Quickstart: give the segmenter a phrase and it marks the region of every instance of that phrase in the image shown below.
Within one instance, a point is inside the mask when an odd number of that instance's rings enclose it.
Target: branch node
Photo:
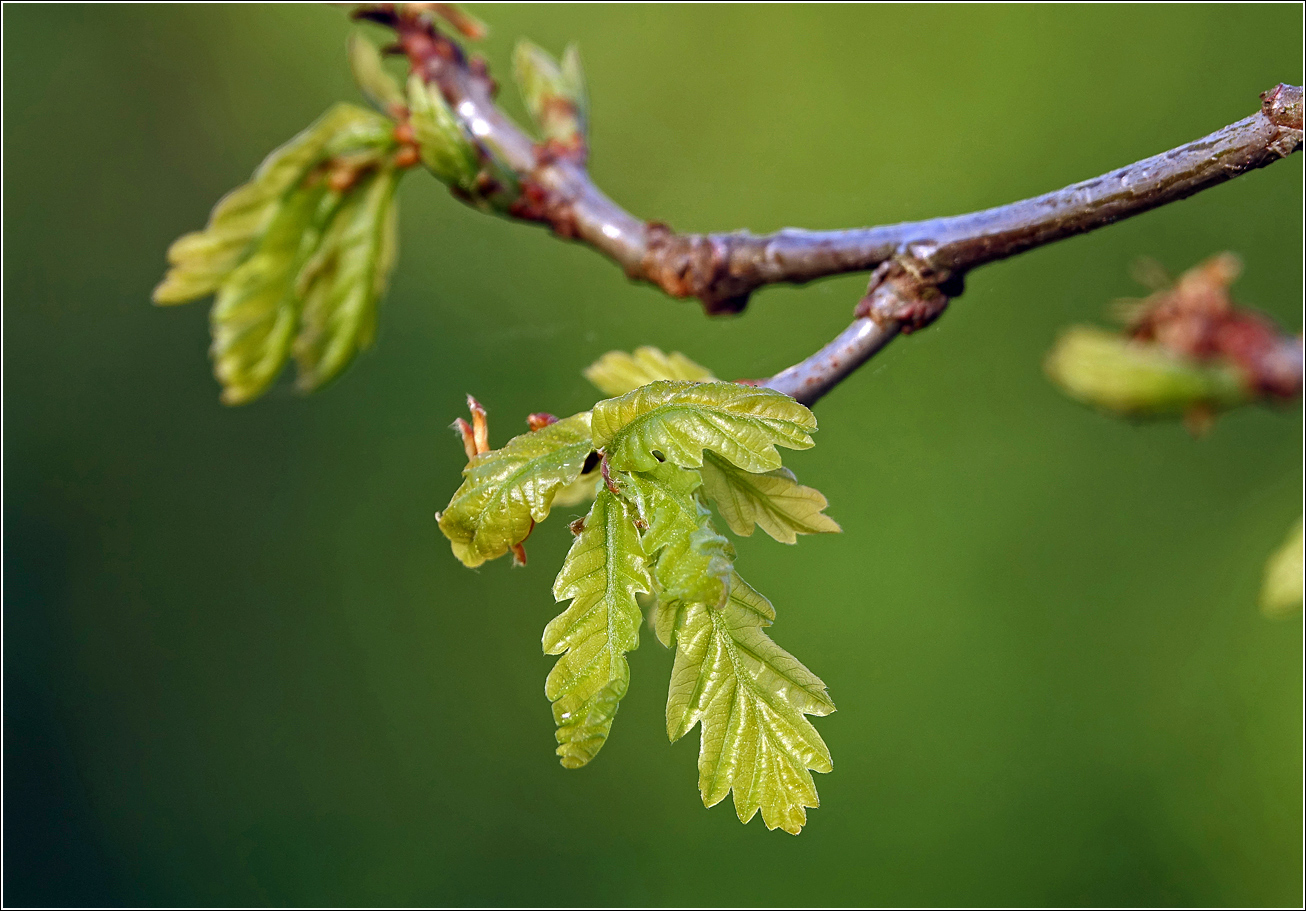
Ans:
[[[732,275],[730,270],[732,235],[679,234],[663,223],[649,222],[646,226],[647,248],[642,264],[643,277],[657,285],[670,295],[677,298],[697,297],[709,315],[736,314],[744,310],[756,282],[745,277]]]
[[[1262,111],[1266,117],[1279,126],[1300,131],[1303,130],[1303,88],[1280,83],[1269,91],[1261,94],[1262,104]]]
[[[869,318],[882,327],[896,325],[905,335],[928,326],[944,312],[950,299],[939,286],[943,283],[956,287],[960,294],[960,277],[949,277],[939,282],[936,275],[928,278],[921,274],[920,261],[913,258],[902,257],[887,261],[879,266],[872,275],[867,292],[855,309],[856,318]]]

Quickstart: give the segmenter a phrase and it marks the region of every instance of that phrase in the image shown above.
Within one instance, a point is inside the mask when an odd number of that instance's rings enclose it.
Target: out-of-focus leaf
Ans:
[[[296,333],[303,331],[294,347],[300,361],[300,388],[313,389],[339,371],[358,349],[369,344],[374,330],[375,304],[393,264],[395,244],[392,202],[397,175],[385,157],[394,145],[390,121],[365,108],[337,104],[308,129],[269,156],[247,184],[229,193],[216,207],[205,230],[181,237],[168,252],[172,267],[153,295],[158,303],[176,303],[217,291],[210,317],[214,371],[223,386],[222,401],[232,405],[257,398],[276,379],[289,356]]]
[[[539,128],[542,138],[568,144],[586,141],[587,100],[584,77],[576,45],[569,45],[564,53],[561,68],[550,54],[531,42],[522,39],[514,51],[514,74],[529,112]]]
[[[429,3],[428,7],[433,13],[441,18],[467,39],[477,41],[484,39],[489,34],[489,28],[483,21],[469,13],[458,4],[446,3]]]
[[[1134,341],[1113,333],[1087,327],[1073,327],[1063,333],[1045,361],[1045,370],[1054,383],[1074,399],[1112,413],[1141,416],[1179,415],[1193,408],[1226,408],[1249,401],[1252,395],[1240,373],[1231,365],[1197,363],[1154,343]]]
[[[654,452],[679,467],[701,467],[703,449],[711,450],[746,471],[761,472],[782,467],[776,445],[802,450],[814,445],[809,432],[816,430],[816,419],[808,409],[790,397],[772,390],[721,382],[704,383],[656,381],[617,398],[600,401],[593,410],[592,427],[595,446],[604,449],[613,468],[626,471],[651,470],[660,463]]]
[[[546,680],[546,694],[552,703],[562,766],[576,769],[591,761],[607,740],[619,703],[629,687],[629,670],[625,654],[637,648],[641,615],[635,593],[648,593],[652,587],[631,504],[605,487],[600,490],[553,586],[556,600],[572,599],[570,605],[546,627],[543,637],[544,653],[561,656]]]
[[[285,364],[298,322],[300,301],[295,292],[296,276],[310,258],[340,203],[341,197],[320,184],[292,193],[252,253],[223,281],[210,315],[214,372],[223,386],[222,401],[227,404],[243,404],[259,396],[273,382]]]
[[[216,205],[204,230],[184,235],[172,244],[168,251],[169,271],[152,296],[158,304],[179,304],[211,293],[250,255],[258,239],[264,235],[310,171],[331,152],[329,146],[337,145],[342,136],[360,146],[376,140],[377,133],[388,133],[389,122],[373,112],[350,104],[338,104],[330,109],[312,125],[270,154],[261,164],[250,181],[225,195]]]
[[[832,533],[842,531],[838,523],[822,512],[828,505],[826,498],[816,489],[799,484],[792,472],[784,467],[763,473],[745,472],[708,450],[703,456],[702,476],[704,493],[714,504],[730,529],[741,536],[751,536],[755,523],[775,540],[794,545],[798,534]]]
[[[681,606],[675,628],[676,653],[667,706],[668,736],[674,741],[702,722],[699,764],[701,793],[705,806],[713,806],[732,791],[738,817],[746,823],[760,810],[766,826],[797,834],[806,822],[805,808],[820,806],[811,771],[828,772],[833,767],[828,749],[805,715],[823,716],[835,710],[822,681],[764,634],[775,613],[768,601],[735,575],[728,604],[719,609],[695,603]]]
[[[377,304],[385,289],[397,255],[396,207],[393,200],[399,176],[392,167],[384,167],[363,178],[343,202],[315,255],[299,273],[295,292],[302,301],[301,328],[293,348],[298,367],[298,388],[312,391],[340,373],[358,351],[370,346],[375,336]]]
[[[1260,600],[1261,609],[1267,616],[1282,617],[1300,611],[1303,603],[1303,572],[1304,556],[1303,521],[1299,521],[1282,546],[1272,554],[1266,566]]]
[[[463,472],[464,480],[439,518],[439,527],[451,543],[454,555],[465,565],[472,568],[504,554],[527,538],[535,523],[545,520],[559,491],[577,480],[592,449],[589,431],[590,413],[584,412],[516,437],[503,447],[473,457]]]
[[[365,96],[383,111],[392,116],[405,109],[406,101],[404,91],[398,79],[385,68],[382,55],[377,47],[360,33],[353,33],[348,37],[347,52],[350,67],[356,83]]]
[[[584,370],[584,376],[606,396],[620,396],[639,387],[658,380],[717,381],[711,372],[678,352],[667,354],[653,346],[642,346],[633,352],[609,351]]]
[[[701,602],[716,606],[724,604],[728,596],[734,554],[730,543],[712,528],[709,511],[701,504],[696,492],[702,483],[698,472],[663,462],[651,471],[619,474],[617,483],[622,494],[633,501],[646,529],[643,536],[643,548],[650,559],[656,559],[654,572],[660,599]]]
[[[436,87],[427,85],[419,74],[414,73],[408,78],[407,89],[409,121],[416,139],[423,164],[442,181],[467,193],[474,193],[476,185],[476,177],[481,168],[479,153]]]

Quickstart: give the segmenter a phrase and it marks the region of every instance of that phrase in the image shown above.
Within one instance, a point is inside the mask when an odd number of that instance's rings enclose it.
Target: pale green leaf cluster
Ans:
[[[1303,609],[1303,574],[1304,550],[1303,521],[1299,520],[1287,539],[1271,556],[1266,564],[1260,600],[1261,609],[1267,616],[1274,617],[1288,616]]]
[[[1073,327],[1063,333],[1044,363],[1048,376],[1072,398],[1104,411],[1129,416],[1179,415],[1193,408],[1227,408],[1250,401],[1251,393],[1239,372],[1231,365],[1198,363],[1154,343],[1135,341],[1117,334],[1089,327]]]
[[[301,389],[315,389],[339,373],[359,350],[368,346],[374,338],[376,307],[396,258],[394,196],[398,175],[387,155],[394,148],[390,120],[365,109],[341,103],[265,160],[248,183],[227,194],[215,207],[205,230],[180,237],[168,251],[170,270],[153,294],[157,304],[175,304],[216,293],[210,319],[215,376],[223,383],[223,402],[238,404],[257,398],[272,384],[293,352]],[[342,186],[332,180],[332,169],[344,169],[350,177]]]
[[[570,604],[544,630],[543,651],[560,657],[545,682],[557,726],[558,754],[568,769],[587,765],[604,745],[630,681],[626,654],[637,647],[641,613],[637,595],[656,594],[651,620],[661,642],[677,650],[667,708],[668,735],[674,740],[701,724],[700,789],[707,807],[733,793],[738,817],[746,822],[760,811],[766,826],[797,833],[805,822],[805,809],[819,804],[811,773],[831,770],[829,751],[806,716],[827,714],[835,709],[822,682],[764,633],[775,612],[734,570],[735,549],[713,524],[712,504],[735,533],[748,535],[757,524],[778,540],[794,543],[797,535],[840,530],[823,512],[827,501],[781,466],[777,447],[809,448],[817,423],[806,407],[775,391],[711,380],[709,372],[680,355],[644,348],[632,355],[609,353],[586,372],[602,389],[622,393],[579,414],[516,437],[502,448],[471,457],[463,483],[438,521],[459,560],[472,567],[517,548],[553,507],[595,497],[587,515],[571,525],[576,537],[554,585],[554,597]]]
[[[546,51],[529,41],[523,40],[516,45],[513,60],[515,77],[527,108],[545,140],[554,140],[567,145],[585,142],[588,104],[584,77],[577,47],[573,44],[566,47],[560,64]]]

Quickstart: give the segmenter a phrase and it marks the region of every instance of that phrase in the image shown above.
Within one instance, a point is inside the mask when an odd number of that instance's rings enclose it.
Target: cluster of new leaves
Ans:
[[[414,72],[403,85],[389,72],[377,47],[358,33],[349,38],[348,58],[356,83],[379,112],[344,103],[334,106],[308,128],[269,155],[248,182],[225,195],[214,208],[205,229],[180,237],[168,250],[169,271],[152,295],[157,304],[178,304],[215,294],[210,317],[214,368],[226,404],[245,404],[265,393],[293,357],[300,391],[313,391],[339,374],[359,351],[371,346],[376,330],[377,307],[395,263],[397,251],[395,194],[400,175],[420,162],[464,202],[487,211],[507,213],[522,193],[520,182],[456,115],[438,88]],[[584,82],[575,48],[568,48],[560,67],[541,49],[523,41],[516,55],[516,72],[528,105],[545,140],[584,148]],[[450,28],[466,38],[482,38],[485,26],[451,4],[408,4],[404,13],[434,28]]]
[[[231,405],[250,401],[267,389],[293,354],[297,363],[299,388],[313,390],[339,373],[358,350],[370,344],[375,330],[376,303],[386,284],[396,253],[394,195],[398,173],[391,122],[372,111],[340,103],[300,134],[269,155],[248,183],[227,194],[216,206],[205,229],[179,238],[168,251],[170,270],[153,294],[157,304],[175,304],[216,293],[211,319],[215,373],[224,387],[223,400]]]
[[[650,619],[663,645],[677,649],[667,705],[667,733],[674,741],[701,724],[700,791],[707,807],[733,792],[738,817],[747,823],[759,810],[767,827],[798,833],[818,799],[811,773],[831,770],[830,753],[807,717],[835,710],[822,681],[765,635],[775,611],[734,569],[735,549],[715,528],[710,503],[736,534],[749,535],[756,524],[777,540],[793,544],[797,535],[840,530],[825,513],[826,499],[782,467],[777,447],[809,449],[817,422],[809,410],[781,392],[719,381],[682,356],[644,347],[631,355],[611,352],[585,373],[609,397],[586,412],[546,424],[514,439],[499,450],[484,451],[483,412],[473,408],[477,429],[460,422],[471,457],[462,484],[438,520],[457,557],[469,567],[511,552],[523,559],[522,542],[554,506],[594,496],[588,515],[571,525],[576,537],[552,589],[556,599],[570,604],[543,632],[544,652],[560,657],[545,683],[557,726],[558,753],[565,768],[583,767],[602,749],[629,684],[628,653],[637,647],[642,617],[639,594],[656,595]]]
[[[1141,260],[1135,276],[1154,291],[1145,299],[1118,301],[1115,310],[1126,326],[1122,333],[1082,325],[1064,331],[1044,363],[1049,377],[1070,396],[1105,413],[1132,418],[1181,416],[1196,437],[1208,431],[1219,413],[1245,404],[1299,402],[1301,381],[1300,340],[1284,333],[1268,316],[1235,303],[1229,289],[1242,270],[1239,258],[1227,252],[1210,257],[1172,281],[1157,262]],[[1302,605],[1303,542],[1300,523],[1267,563],[1260,601],[1268,617],[1295,613]]]

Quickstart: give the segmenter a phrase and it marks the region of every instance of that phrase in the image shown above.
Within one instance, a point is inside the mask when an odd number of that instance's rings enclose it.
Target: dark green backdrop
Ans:
[[[980,270],[937,327],[898,343],[819,405],[819,447],[791,459],[803,479],[825,491],[846,534],[783,547],[759,536],[739,543],[741,569],[778,607],[775,637],[825,678],[841,711],[817,723],[836,759],[799,839],[702,808],[696,790],[697,734],[669,747],[661,720],[671,656],[646,634],[613,738],[592,767],[567,773],[555,762],[539,632],[555,611],[547,589],[569,540],[564,519],[533,535],[529,569],[459,567],[431,519],[455,487],[465,457],[447,428],[470,391],[487,403],[498,444],[534,409],[571,413],[594,400],[578,371],[602,351],[648,343],[681,350],[725,376],[763,376],[809,353],[847,322],[865,277],[762,292],[743,318],[708,321],[695,306],[631,284],[593,252],[464,208],[422,174],[402,187],[401,256],[376,345],[336,385],[307,400],[281,388],[249,408],[222,408],[206,360],[206,304],[163,310],[148,303],[169,240],[202,224],[214,200],[335,99],[358,99],[344,67],[345,13],[327,7],[7,7],[4,24],[4,617],[5,899],[10,903],[864,904],[1294,904],[1301,901],[1302,623],[1264,621],[1254,605],[1263,561],[1300,514],[1301,412],[1239,411],[1196,442],[1177,424],[1127,425],[1072,405],[1045,382],[1039,364],[1060,326],[1100,319],[1110,299],[1137,293],[1127,269],[1143,253],[1177,271],[1223,248],[1246,258],[1238,296],[1300,330],[1302,157],[1129,222]],[[524,34],[554,50],[577,38],[592,87],[594,176],[636,213],[689,229],[835,227],[956,213],[1046,191],[1195,138],[1256,110],[1258,92],[1302,77],[1301,10],[1279,7],[478,7],[495,30],[485,48],[505,84],[511,43]]]

